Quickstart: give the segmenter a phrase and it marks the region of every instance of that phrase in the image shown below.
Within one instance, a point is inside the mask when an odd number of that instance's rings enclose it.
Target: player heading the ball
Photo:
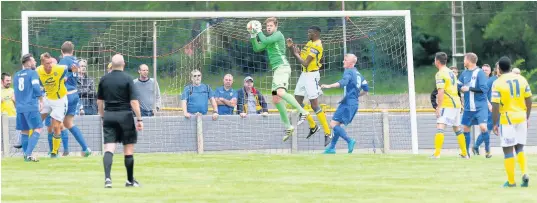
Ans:
[[[269,63],[273,70],[272,93],[272,100],[279,112],[281,119],[285,126],[286,130],[286,134],[283,139],[284,142],[289,139],[293,134],[294,128],[291,124],[287,115],[287,109],[282,101],[282,99],[298,110],[303,120],[309,115],[308,111],[304,110],[294,97],[290,94],[287,91],[289,84],[289,80],[291,73],[291,68],[286,57],[286,47],[284,35],[278,30],[278,20],[273,17],[265,19],[266,30],[269,36],[266,36],[262,31],[261,23],[257,21],[250,21],[247,25],[247,29],[251,36],[251,43],[255,52],[266,50],[269,58]],[[258,36],[259,42],[257,39]]]

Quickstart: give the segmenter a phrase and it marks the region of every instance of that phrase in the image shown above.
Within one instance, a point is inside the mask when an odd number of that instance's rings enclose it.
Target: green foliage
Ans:
[[[506,55],[512,58],[523,58],[527,60],[518,66],[530,74],[537,66],[537,2],[464,2],[465,10],[466,39],[467,51],[475,52],[479,57],[479,65],[484,63],[493,64],[499,57]],[[2,2],[2,31],[1,51],[2,57],[1,66],[3,71],[12,72],[18,69],[21,46],[20,42],[21,38],[20,12],[24,10],[38,10],[109,11],[248,11],[271,10],[341,10],[341,2],[313,2],[306,4],[302,2],[253,2],[246,4],[238,4],[231,2],[114,2],[36,2],[18,1],[16,2]],[[413,47],[416,78],[416,91],[425,91],[430,86],[426,80],[417,74],[427,73],[432,62],[435,52],[442,51],[450,54],[451,40],[451,2],[346,2],[345,10],[398,10],[411,9]],[[158,42],[159,52],[166,53],[172,50],[185,45],[192,37],[190,28],[204,29],[204,22],[199,27],[200,21],[186,20],[178,24],[171,24],[170,27],[184,27],[184,31],[179,32],[175,29],[159,29],[160,36],[175,36]],[[69,39],[82,44],[102,35],[105,31],[97,29],[91,33],[84,33],[82,25],[73,24],[56,27],[63,30],[68,29],[72,32],[60,32],[53,35],[44,34],[38,37],[39,44],[54,47],[60,47],[57,42]],[[174,59],[185,57],[183,53],[176,53],[159,59],[159,71],[164,75],[173,75],[178,71],[182,71],[183,64],[176,63]],[[404,71],[388,70],[382,73],[381,68],[378,64],[376,75],[386,76],[391,81],[401,80],[400,84],[407,84],[403,80],[406,76]],[[379,82],[376,91],[380,93],[398,92],[399,88],[406,88],[406,86],[388,84],[381,88]],[[335,66],[329,69],[337,70],[342,59],[336,57],[327,59],[333,62],[325,66]],[[140,63],[150,63],[152,59],[137,59],[133,58],[128,61],[135,66]],[[365,42],[360,42],[349,46],[349,50],[370,45]],[[378,60],[388,60],[390,56],[380,53],[374,53]],[[240,69],[240,63],[229,61],[229,69]],[[138,55],[151,55],[150,49],[140,49]],[[298,36],[303,35],[301,31],[294,31],[285,35]],[[148,42],[143,40],[129,43],[137,43],[136,47]],[[365,60],[371,57],[373,53],[364,53]],[[317,23],[323,26],[327,24],[326,20],[321,20]],[[334,52],[340,52],[337,47],[331,47]],[[37,53],[43,50],[35,49]],[[57,51],[52,53],[58,55]],[[16,40],[11,41],[6,38]]]

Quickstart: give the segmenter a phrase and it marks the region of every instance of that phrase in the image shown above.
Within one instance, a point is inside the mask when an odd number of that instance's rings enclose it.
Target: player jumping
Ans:
[[[43,108],[41,111],[41,119],[44,120],[49,115],[51,116],[52,120],[51,124],[54,132],[52,144],[54,145],[51,153],[51,158],[56,158],[61,141],[61,132],[62,122],[64,118],[68,103],[67,102],[67,90],[64,82],[64,78],[68,72],[76,72],[77,70],[76,66],[68,67],[52,64],[52,56],[46,52],[41,55],[41,65],[36,69],[41,83],[44,88],[46,95],[44,102]]]
[[[487,133],[486,133],[479,135],[474,146],[473,146],[472,150],[475,155],[479,155],[479,149],[480,145],[484,142],[485,144],[486,158],[491,158],[492,156],[490,152],[490,132],[493,128],[492,123],[492,114],[491,109],[490,107],[488,114],[487,129]],[[482,68],[488,78],[487,83],[488,90],[487,93],[487,98],[490,104],[491,99],[492,87],[493,84],[497,78],[498,70],[498,69],[497,65],[494,71],[495,75],[491,70],[491,66],[487,64],[483,64]]]
[[[499,71],[502,75],[494,82],[492,90],[492,104],[493,130],[495,134],[500,136],[501,144],[504,154],[504,164],[508,180],[503,187],[516,187],[515,178],[515,161],[513,151],[513,147],[523,175],[522,180],[521,187],[528,187],[529,179],[527,172],[526,160],[523,149],[527,139],[527,135],[528,121],[530,116],[532,103],[531,99],[532,93],[527,81],[523,76],[511,72],[511,60],[507,57],[502,57],[499,61]]]
[[[304,120],[310,113],[303,109],[297,101],[291,94],[287,93],[291,71],[290,65],[286,58],[285,38],[281,32],[277,30],[278,22],[276,18],[272,17],[265,20],[266,29],[269,36],[265,36],[260,27],[256,27],[252,31],[250,40],[255,52],[259,52],[266,49],[268,54],[270,64],[273,70],[272,93],[272,100],[279,112],[281,119],[285,126],[286,130],[286,134],[283,139],[284,142],[290,138],[293,134],[294,128],[291,124],[287,115],[287,110],[284,103],[281,101],[282,99],[298,110]],[[256,38],[259,37],[259,43]]]
[[[66,115],[63,121],[63,125],[66,129],[62,130],[62,134],[67,135],[67,129],[70,131],[82,148],[83,156],[87,157],[91,154],[91,150],[88,148],[86,143],[79,128],[74,124],[74,117],[76,114],[78,109],[79,97],[77,89],[78,76],[78,72],[68,72],[66,76],[65,87],[66,85],[68,105]],[[78,62],[75,56],[73,56],[74,46],[71,41],[67,41],[62,44],[61,48],[61,52],[63,57],[58,64],[60,65],[64,65],[68,67],[78,67]],[[64,155],[68,155],[69,152],[64,150]]]
[[[37,158],[32,156],[33,150],[37,144],[42,126],[42,121],[39,115],[40,101],[42,101],[42,94],[38,76],[36,72],[33,68],[35,68],[36,62],[31,54],[24,54],[21,60],[23,65],[23,69],[17,72],[14,76],[14,88],[15,86],[14,94],[17,99],[15,104],[17,113],[16,118],[16,129],[21,131],[21,136],[22,148],[24,152],[24,160],[28,162],[38,162]]]
[[[457,80],[455,74],[446,66],[448,57],[446,53],[442,52],[435,53],[435,59],[434,64],[439,71],[436,74],[435,78],[438,91],[437,101],[438,105],[436,109],[437,125],[437,131],[434,140],[435,151],[431,158],[436,159],[440,157],[440,154],[444,140],[444,130],[447,125],[451,125],[457,137],[457,140],[462,152],[461,155],[464,158],[468,158],[467,154],[465,137],[459,127],[461,122],[460,107],[461,106],[460,99],[458,95]]]
[[[363,76],[359,73],[355,67],[358,58],[353,54],[346,54],[344,58],[343,65],[344,69],[343,78],[339,81],[330,85],[321,85],[321,88],[330,88],[341,87],[345,89],[343,99],[339,102],[340,104],[335,112],[330,125],[334,132],[334,136],[329,146],[325,150],[325,154],[335,154],[335,147],[339,138],[342,137],[348,144],[348,153],[352,153],[356,142],[354,139],[348,137],[345,131],[341,126],[341,124],[347,125],[351,123],[358,109],[358,98],[368,93],[368,87],[367,82]]]
[[[491,108],[486,95],[488,91],[487,82],[487,77],[483,71],[476,65],[478,58],[476,54],[472,53],[466,53],[464,57],[464,65],[466,68],[459,77],[459,81],[462,86],[460,89],[464,94],[464,112],[462,118],[462,122],[466,144],[466,149],[468,152],[471,140],[470,133],[470,125],[479,125],[481,132],[481,136],[488,137],[487,123],[488,121],[488,112]]]
[[[292,54],[300,63],[302,68],[302,72],[297,83],[294,93],[296,99],[301,106],[304,106],[303,101],[305,96],[307,95],[312,108],[317,115],[325,133],[325,147],[330,143],[331,133],[325,114],[320,107],[318,101],[318,97],[323,94],[319,86],[320,77],[319,70],[322,65],[320,60],[323,56],[323,47],[320,38],[321,29],[316,26],[311,26],[308,30],[308,38],[309,40],[301,51],[294,45],[291,38],[287,38],[287,45]],[[307,137],[308,139],[314,134],[319,131],[319,128],[310,114],[306,118],[309,124],[310,131]],[[301,115],[297,124],[298,126],[305,120]]]

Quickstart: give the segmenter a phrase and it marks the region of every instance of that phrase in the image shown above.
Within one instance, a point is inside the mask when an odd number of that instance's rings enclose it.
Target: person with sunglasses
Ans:
[[[214,97],[214,93],[209,85],[201,83],[202,75],[199,70],[195,69],[196,70],[191,71],[191,79],[192,83],[184,87],[181,97],[182,103],[182,107],[184,114],[185,118],[190,118],[192,114],[201,115],[207,114],[208,110],[208,102],[210,101],[213,109],[212,116],[213,120],[215,120],[219,117],[217,103]]]

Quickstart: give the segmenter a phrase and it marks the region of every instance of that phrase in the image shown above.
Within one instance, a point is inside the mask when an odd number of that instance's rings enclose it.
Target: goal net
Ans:
[[[309,129],[307,122],[297,127],[296,136],[286,142],[281,142],[285,131],[279,115],[271,101],[271,86],[272,74],[266,52],[254,52],[245,26],[251,19],[263,22],[268,17],[277,17],[278,29],[287,38],[292,38],[301,50],[308,40],[307,30],[311,26],[320,26],[323,51],[320,73],[320,84],[329,84],[339,81],[343,72],[343,58],[345,53],[354,53],[358,58],[357,69],[367,79],[370,89],[369,95],[360,98],[360,110],[352,123],[345,127],[349,136],[357,140],[357,150],[366,152],[397,151],[417,153],[417,133],[414,95],[409,11],[378,11],[324,12],[219,12],[205,13],[189,12],[185,13],[169,12],[22,12],[23,53],[32,53],[37,57],[47,51],[59,60],[61,53],[59,47],[65,41],[72,41],[75,45],[75,56],[87,61],[85,80],[79,88],[81,99],[86,115],[76,117],[76,123],[81,129],[90,147],[95,151],[100,151],[102,139],[99,119],[96,115],[95,95],[99,79],[107,73],[107,66],[114,54],[121,53],[125,58],[125,71],[137,79],[139,65],[146,64],[150,67],[150,77],[155,78],[160,88],[160,107],[154,117],[144,118],[145,128],[140,134],[137,152],[225,152],[232,151],[255,152],[305,152],[316,153],[324,149],[324,129],[306,140]],[[230,74],[234,77],[233,90],[242,91],[244,79],[248,75],[254,78],[254,87],[264,95],[269,116],[249,115],[244,119],[236,115],[222,115],[214,122],[210,115],[187,119],[182,116],[181,97],[185,86],[191,83],[191,71],[198,68],[202,73],[202,83],[208,85],[213,91],[222,85],[224,74]],[[343,89],[329,89],[319,99],[319,103],[330,119],[343,94]],[[292,94],[301,72],[300,64],[288,50],[286,57],[293,69],[288,91]],[[17,132],[10,128],[9,143],[15,145],[18,141]],[[48,147],[44,138],[35,150],[46,153]],[[296,126],[297,116],[288,104],[292,124]],[[78,145],[74,139],[69,139],[71,151],[79,151]],[[346,149],[346,142],[340,141],[337,149]],[[305,108],[311,110],[309,101],[304,99]],[[314,115],[315,122],[322,128],[320,123]],[[10,125],[14,126],[14,118]]]

